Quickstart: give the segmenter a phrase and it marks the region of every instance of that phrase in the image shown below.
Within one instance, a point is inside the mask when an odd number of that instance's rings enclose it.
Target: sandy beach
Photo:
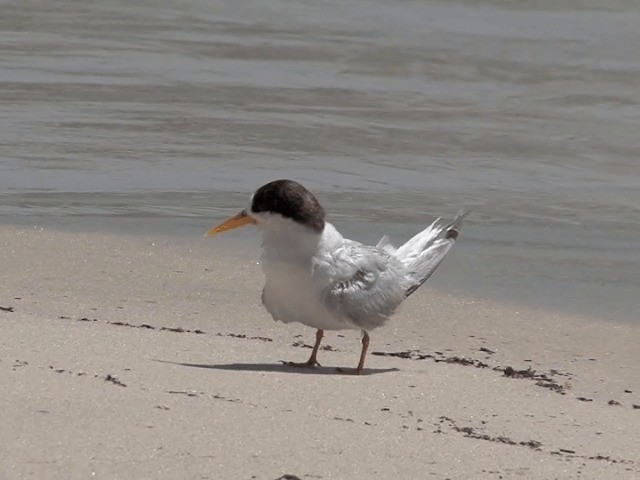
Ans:
[[[374,331],[364,376],[341,375],[334,367],[356,365],[360,347],[358,331],[328,332],[319,359],[323,366],[310,371],[284,366],[281,360],[305,361],[315,332],[306,326],[276,324],[259,304],[262,285],[258,246],[238,247],[232,239],[182,239],[67,232],[28,228],[0,227],[0,385],[0,479],[276,479],[288,474],[303,479],[509,479],[640,479],[640,329],[633,325],[530,310],[437,291],[437,277],[411,297],[387,327]]]

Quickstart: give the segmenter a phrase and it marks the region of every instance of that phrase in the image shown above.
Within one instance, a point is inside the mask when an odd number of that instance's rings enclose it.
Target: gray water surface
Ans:
[[[606,319],[639,321],[640,249],[640,2],[618,0],[508,1],[415,1],[381,0],[221,2],[198,0],[31,1],[0,2],[0,223],[195,235],[246,204],[249,194],[264,182],[281,177],[296,178],[317,193],[330,212],[330,220],[349,236],[374,243],[384,232],[401,242],[438,215],[452,217],[461,206],[473,209],[460,243],[431,282],[434,287]]]

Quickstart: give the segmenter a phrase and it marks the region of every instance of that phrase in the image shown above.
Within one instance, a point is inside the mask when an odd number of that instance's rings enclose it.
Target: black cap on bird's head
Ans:
[[[251,213],[260,213],[265,212],[278,214],[308,228],[319,233],[323,230],[325,213],[315,196],[299,183],[292,180],[283,179],[271,182],[259,188],[253,196],[251,206]]]
[[[209,230],[206,235],[212,235],[253,223],[260,223],[260,218],[265,214],[278,214],[299,224],[317,233],[321,233],[325,225],[325,213],[315,196],[299,183],[292,180],[282,179],[265,184],[256,191],[252,197],[249,211],[244,210],[237,215],[231,217],[221,224]]]

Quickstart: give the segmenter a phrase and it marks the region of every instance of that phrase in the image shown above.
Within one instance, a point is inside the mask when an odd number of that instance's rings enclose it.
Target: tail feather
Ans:
[[[463,220],[470,212],[462,209],[451,223],[444,224],[440,218],[435,221],[428,227],[397,249],[396,254],[409,268],[417,282],[406,291],[407,297],[428,280],[438,267],[459,236]]]

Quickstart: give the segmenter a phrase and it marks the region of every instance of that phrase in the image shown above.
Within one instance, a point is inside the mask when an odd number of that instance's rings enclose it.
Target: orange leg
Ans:
[[[358,365],[355,369],[348,369],[338,368],[338,371],[344,373],[357,375],[361,374],[362,370],[363,370],[367,351],[369,346],[370,338],[367,332],[363,330],[362,344],[362,348],[360,358]]]
[[[307,362],[302,363],[288,362],[285,364],[289,366],[302,367],[310,367],[321,366],[317,360],[317,355],[321,342],[323,338],[324,332],[322,329],[318,329],[316,333],[316,341],[314,346],[310,357]]]
[[[364,366],[366,354],[370,343],[370,338],[367,332],[363,330],[362,347],[360,359],[358,365],[356,369],[356,373],[359,374],[362,372]]]

